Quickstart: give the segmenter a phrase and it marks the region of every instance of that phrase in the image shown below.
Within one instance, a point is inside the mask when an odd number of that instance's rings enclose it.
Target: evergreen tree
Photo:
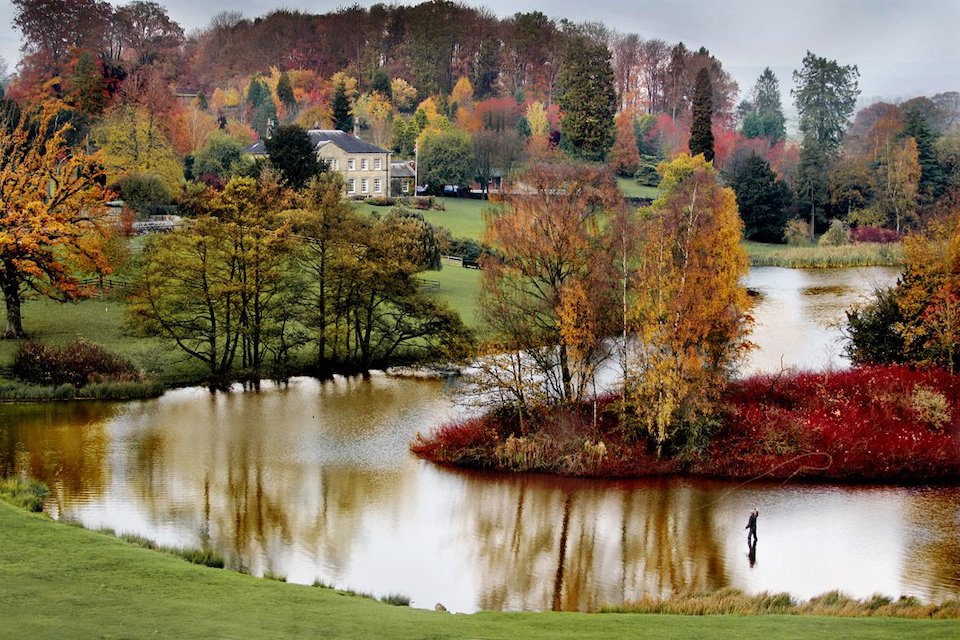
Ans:
[[[332,112],[334,128],[346,132],[352,132],[354,127],[354,119],[351,104],[346,92],[346,87],[342,84],[337,84],[332,102]]]
[[[742,132],[745,137],[752,138],[766,137],[773,143],[784,140],[786,136],[785,119],[782,108],[778,80],[772,70],[766,67],[759,77],[752,91],[752,100],[742,102],[738,109],[742,119]]]
[[[377,69],[374,73],[370,88],[371,92],[377,92],[379,93],[392,103],[393,99],[391,80],[389,74],[383,67]]]
[[[913,137],[917,143],[918,159],[921,171],[919,190],[921,202],[928,203],[944,194],[946,178],[935,148],[936,141],[939,136],[930,125],[927,117],[921,105],[912,105],[904,110],[903,116],[904,124],[903,135]]]
[[[318,158],[309,136],[303,128],[297,125],[284,125],[276,128],[271,138],[266,140],[265,144],[271,164],[280,171],[287,183],[295,189],[301,189],[309,179],[321,173],[325,167]]]
[[[800,216],[809,215],[811,241],[818,223],[823,221],[823,209],[829,198],[828,159],[824,147],[818,142],[813,133],[809,133],[804,139],[800,153],[797,181],[797,202]]]
[[[561,125],[562,132],[561,147],[572,156],[592,161],[603,161],[614,142],[614,116],[616,112],[616,98],[610,52],[605,45],[595,43],[583,37],[577,37],[568,46],[557,82],[559,90],[558,103],[563,114]]]
[[[849,119],[853,112],[859,92],[858,82],[859,74],[856,65],[840,66],[835,60],[829,61],[808,51],[804,57],[802,70],[793,71],[793,79],[797,89],[791,90],[800,116],[800,130],[806,138],[812,136],[819,149],[828,155],[832,155],[838,150]]]
[[[712,117],[713,113],[712,102],[713,89],[707,68],[701,68],[697,75],[695,84],[692,107],[692,120],[690,137],[688,145],[692,156],[703,155],[708,162],[714,159],[714,139],[712,131]]]
[[[292,85],[287,71],[282,71],[279,77],[276,91],[277,97],[286,110],[288,117],[292,114],[296,107],[296,100]]]
[[[736,195],[740,214],[744,224],[744,236],[748,239],[764,242],[780,242],[782,238],[782,231],[788,219],[792,195],[788,186],[783,181],[778,179],[767,161],[757,155],[753,154],[740,165],[730,181]]]
[[[259,135],[263,139],[269,137],[271,123],[275,123],[277,117],[276,108],[269,89],[261,78],[255,77],[249,84],[247,94],[247,104],[250,111],[250,125]]]

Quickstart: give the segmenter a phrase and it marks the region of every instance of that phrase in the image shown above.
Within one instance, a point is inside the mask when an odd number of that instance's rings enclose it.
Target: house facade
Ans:
[[[307,131],[319,159],[325,162],[330,170],[340,173],[344,180],[344,192],[346,196],[385,197],[390,195],[391,174],[390,151],[367,142],[349,133],[338,130],[311,129]],[[262,139],[247,148],[246,152],[254,156],[266,156],[267,152]]]

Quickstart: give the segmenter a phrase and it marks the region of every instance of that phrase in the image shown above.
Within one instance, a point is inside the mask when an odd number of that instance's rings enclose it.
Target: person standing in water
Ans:
[[[759,513],[758,509],[754,509],[749,516],[748,522],[745,528],[748,529],[748,538],[747,536],[748,545],[752,546],[756,544],[757,540],[757,520]]]

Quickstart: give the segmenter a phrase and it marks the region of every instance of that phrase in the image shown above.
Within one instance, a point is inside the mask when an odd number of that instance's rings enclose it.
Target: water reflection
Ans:
[[[846,320],[845,311],[853,305],[864,302],[875,289],[894,285],[899,274],[896,269],[874,267],[850,269],[810,270],[763,267],[751,269],[744,281],[747,286],[762,294],[753,311],[756,322],[751,340],[759,347],[748,356],[746,371],[777,372],[781,367],[814,370],[847,366],[847,360],[843,357],[842,328]]]
[[[414,606],[432,608],[438,601],[454,612],[482,609],[591,609],[644,596],[734,586],[750,591],[787,591],[804,598],[838,587],[858,596],[909,593],[931,601],[960,596],[960,490],[953,488],[871,488],[748,484],[681,479],[600,482],[537,476],[504,476],[442,469],[411,458],[406,445],[417,431],[428,431],[463,410],[451,404],[442,383],[392,379],[381,375],[368,379],[296,380],[288,387],[212,396],[204,390],[179,389],[158,400],[121,404],[0,405],[0,474],[21,473],[42,477],[56,489],[52,512],[90,526],[134,532],[171,546],[210,545],[226,557],[231,567],[308,584],[318,580],[379,595],[398,591],[411,597]],[[838,298],[832,284],[812,284],[805,274],[788,296],[801,319],[820,312],[814,307]],[[760,508],[760,549],[747,547],[744,525],[753,508]],[[789,323],[793,307],[785,305],[783,322],[761,318],[766,327]],[[766,301],[781,295],[768,288]]]

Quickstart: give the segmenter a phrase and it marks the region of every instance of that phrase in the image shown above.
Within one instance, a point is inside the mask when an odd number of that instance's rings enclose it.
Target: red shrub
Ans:
[[[899,242],[904,238],[903,234],[895,230],[870,226],[860,226],[850,229],[850,235],[851,241],[855,243],[895,243]]]

